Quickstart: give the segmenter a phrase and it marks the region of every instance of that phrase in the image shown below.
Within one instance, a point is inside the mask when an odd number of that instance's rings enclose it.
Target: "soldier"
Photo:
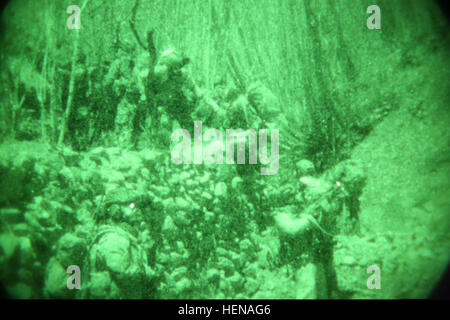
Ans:
[[[247,92],[236,99],[227,110],[227,117],[225,127],[230,128],[243,128],[241,129],[252,128],[256,130],[262,128],[268,128],[279,129],[285,119],[280,109],[278,100],[271,90],[269,89],[259,81],[254,81],[248,87]]]
[[[297,207],[287,211],[277,213],[274,218],[277,226],[280,230],[282,238],[288,238],[287,244],[291,247],[286,249],[299,256],[302,252],[307,254],[310,260],[317,268],[324,280],[326,288],[322,288],[329,299],[339,293],[337,285],[336,276],[333,266],[333,253],[335,242],[335,234],[354,234],[359,232],[358,216],[359,210],[359,198],[365,183],[365,176],[362,167],[353,161],[344,161],[340,163],[331,171],[318,178],[310,175],[314,173],[314,166],[310,161],[302,160],[296,165],[300,176],[301,196],[297,196]],[[298,243],[307,243],[299,248]]]
[[[197,86],[189,74],[187,69],[190,59],[186,57],[174,50],[170,49],[164,51],[154,67],[149,86],[149,94],[154,95],[154,102],[150,112],[154,124],[152,129],[159,129],[160,125],[161,116],[163,112],[167,113],[172,120],[176,120],[181,127],[189,131],[193,136],[193,131],[194,121],[205,121],[214,118],[222,119],[224,116],[224,112],[213,99],[206,95],[204,91]]]
[[[269,128],[279,129],[284,121],[284,117],[280,109],[279,102],[278,98],[274,95],[272,91],[268,88],[260,81],[253,81],[249,86],[247,90],[247,99],[249,103],[253,108],[260,118],[263,126]]]
[[[111,102],[117,106],[116,111],[116,115],[114,121],[114,128],[119,140],[119,144],[124,147],[132,147],[133,122],[136,112],[136,102],[139,101],[139,93],[132,78],[133,72],[133,62],[128,54],[123,54],[113,62],[105,78],[105,84],[112,92]]]
[[[241,95],[228,107],[224,123],[224,128],[231,129],[242,129],[244,130],[253,129],[258,133],[260,129],[279,129],[283,121],[283,115],[280,110],[278,101],[274,94],[264,85],[259,80],[251,83],[245,93]],[[256,172],[260,168],[260,164],[251,165],[251,164],[237,165],[237,171],[241,176],[250,175]],[[269,131],[267,141],[271,140]],[[248,143],[246,143],[246,151],[248,151]],[[248,159],[248,153],[245,158]],[[267,147],[270,151],[270,146]]]
[[[194,110],[198,98],[195,90],[195,86],[192,80],[189,76],[185,67],[189,63],[189,59],[184,57],[174,50],[166,50],[162,54],[153,70],[153,76],[150,82],[150,88],[155,98],[154,104],[151,111],[152,120],[154,129],[160,126],[161,111],[166,111],[172,119],[177,121],[181,127],[191,131],[193,127],[193,120],[191,115]]]
[[[120,146],[125,147],[132,148],[133,126],[133,122],[137,107],[135,104],[131,103],[129,96],[130,92],[127,88],[125,95],[121,100],[117,107],[117,113],[115,119],[115,128],[119,143]]]
[[[359,199],[361,195],[367,179],[363,165],[357,162],[349,159],[338,164],[331,174],[331,178],[335,185],[340,189],[343,196],[343,213],[338,218],[338,227],[341,232],[345,234],[359,234],[360,230],[359,219],[360,203]]]

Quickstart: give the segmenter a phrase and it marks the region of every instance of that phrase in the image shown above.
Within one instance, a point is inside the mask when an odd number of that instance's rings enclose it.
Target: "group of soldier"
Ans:
[[[148,56],[144,55],[134,64],[125,58],[116,62],[110,69],[109,78],[115,94],[121,97],[115,119],[115,128],[120,145],[134,147],[136,143],[135,136],[139,135],[139,129],[147,128],[146,132],[156,145],[170,142],[170,131],[175,123],[188,130],[192,130],[194,121],[201,121],[207,126],[218,128],[263,129],[278,128],[286,123],[277,98],[265,85],[258,81],[249,84],[244,92],[229,93],[224,94],[228,100],[218,102],[195,83],[188,71],[189,59],[174,50],[167,50],[162,53],[151,70],[144,64]],[[311,262],[318,268],[326,287],[322,289],[328,297],[336,288],[336,281],[332,266],[332,260],[335,234],[344,232],[353,233],[358,232],[359,197],[365,180],[363,172],[355,163],[343,162],[325,177],[318,178],[312,163],[306,160],[297,162],[295,206],[289,216],[275,215],[275,221],[281,230],[281,235],[289,244],[291,254],[300,256],[309,251]],[[248,167],[241,171],[238,165],[237,171],[242,176],[248,175]],[[217,90],[230,90],[218,84]],[[135,85],[129,86],[131,80]]]
[[[106,76],[106,86],[111,87],[112,94],[116,96],[118,101],[114,127],[121,147],[136,147],[137,138],[145,128],[145,134],[150,136],[154,144],[164,144],[170,142],[170,137],[167,133],[176,122],[181,128],[192,130],[194,121],[202,121],[204,125],[219,128],[238,128],[242,129],[277,128],[277,123],[282,116],[276,96],[264,85],[258,81],[249,84],[245,92],[228,92],[224,93],[219,91],[234,91],[217,83],[215,95],[222,94],[227,96],[218,98],[226,101],[216,101],[214,93],[209,94],[197,85],[188,71],[189,59],[179,52],[169,49],[161,54],[153,67],[148,66],[148,54],[144,53],[133,61],[125,55],[113,62]]]

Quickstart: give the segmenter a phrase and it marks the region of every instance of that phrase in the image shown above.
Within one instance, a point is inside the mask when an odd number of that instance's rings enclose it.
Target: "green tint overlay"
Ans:
[[[379,0],[208,0],[76,0],[11,0],[1,15],[0,40],[0,282],[12,298],[129,299],[216,298],[235,299],[324,299],[423,298],[429,295],[449,261],[450,246],[449,59],[449,25],[433,1]],[[226,142],[226,131],[238,128],[251,133]],[[180,155],[190,162],[173,161]],[[262,174],[265,168],[276,168],[269,174]]]

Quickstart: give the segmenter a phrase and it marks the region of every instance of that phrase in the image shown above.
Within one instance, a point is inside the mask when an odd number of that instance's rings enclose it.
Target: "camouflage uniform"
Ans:
[[[184,67],[190,60],[185,58],[180,54],[172,50],[166,50],[159,59],[154,69],[152,78],[150,84],[150,89],[154,95],[155,99],[151,112],[152,120],[154,123],[154,129],[158,129],[160,125],[161,114],[161,110],[166,111],[172,119],[177,121],[181,127],[193,133],[193,120],[191,115],[195,109],[198,98],[195,89],[195,85]]]
[[[280,128],[281,124],[283,120],[283,115],[281,112],[279,102],[277,98],[270,89],[268,89],[265,85],[258,81],[257,81],[250,84],[247,93],[247,98],[250,104],[256,112],[261,119],[265,127],[270,128]]]
[[[300,174],[308,174],[300,178],[300,189],[297,198],[297,207],[290,212],[291,221],[284,225],[280,217],[275,218],[282,232],[282,239],[291,260],[304,265],[305,261],[294,261],[296,257],[305,254],[312,263],[316,266],[320,276],[324,279],[325,287],[321,287],[321,292],[325,292],[327,298],[333,298],[335,294],[339,294],[337,284],[335,272],[333,268],[333,253],[335,242],[334,236],[340,234],[354,234],[359,232],[358,216],[359,210],[359,200],[365,181],[365,176],[360,165],[352,161],[344,161],[337,165],[335,169],[326,173],[319,178],[311,176],[314,172],[314,168],[309,161],[302,160],[298,163],[297,168]],[[291,226],[297,224],[302,220],[307,222],[303,228],[296,229]]]
[[[231,129],[244,129],[242,130],[254,129],[258,135],[260,129],[278,129],[281,121],[282,116],[277,99],[273,93],[265,86],[260,82],[254,82],[250,84],[246,93],[240,96],[231,104],[227,110],[226,118],[224,122],[224,128]],[[260,164],[253,165],[248,164],[244,165],[237,165],[237,171],[241,176],[251,174],[256,172],[254,169],[260,170]],[[268,145],[268,150],[270,150],[270,143],[271,139],[269,130],[267,139]],[[246,163],[248,160],[248,141],[246,144]]]
[[[336,185],[340,188],[343,199],[343,207],[342,214],[339,215],[337,219],[337,226],[340,232],[347,234],[352,234],[359,233],[360,231],[359,219],[360,203],[359,199],[361,195],[367,179],[363,166],[355,161],[347,160],[338,164],[332,174],[331,177]]]
[[[106,77],[106,85],[111,87],[114,97],[113,102],[117,102],[116,115],[114,121],[114,128],[119,140],[119,145],[124,146],[131,146],[132,142],[132,137],[134,128],[133,123],[137,108],[135,103],[138,99],[139,94],[137,89],[133,80],[133,62],[127,55],[123,55],[113,62]]]
[[[133,104],[128,101],[127,96],[124,96],[120,102],[117,107],[117,113],[115,119],[115,129],[118,140],[119,145],[125,147],[130,147],[132,143],[133,129],[133,122],[137,107]]]
[[[150,56],[148,52],[145,52],[137,56],[133,70],[133,81],[136,85],[140,97],[140,101],[146,101],[148,97],[147,96],[147,91],[146,91],[149,73],[150,73]]]
[[[241,129],[245,131],[249,129],[255,129],[257,134],[262,123],[260,118],[254,109],[249,103],[246,97],[242,95],[235,101],[231,104],[227,111],[226,118],[224,122],[224,128],[229,129]],[[249,164],[249,144],[248,139],[244,137],[243,139],[246,139],[245,153],[245,164],[236,164],[236,170],[240,176],[246,176],[255,174],[260,167],[258,164]],[[247,187],[252,187],[254,185],[253,180],[244,179],[244,185],[247,181],[251,184]],[[235,163],[237,163],[237,154],[235,154]]]

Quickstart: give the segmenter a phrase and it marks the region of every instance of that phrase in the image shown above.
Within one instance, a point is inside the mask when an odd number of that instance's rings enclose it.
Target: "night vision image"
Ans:
[[[11,0],[2,8],[0,30],[0,281],[4,297],[22,299],[403,299],[432,297],[445,272],[450,259],[450,37],[448,19],[438,2],[425,0],[55,0]]]

